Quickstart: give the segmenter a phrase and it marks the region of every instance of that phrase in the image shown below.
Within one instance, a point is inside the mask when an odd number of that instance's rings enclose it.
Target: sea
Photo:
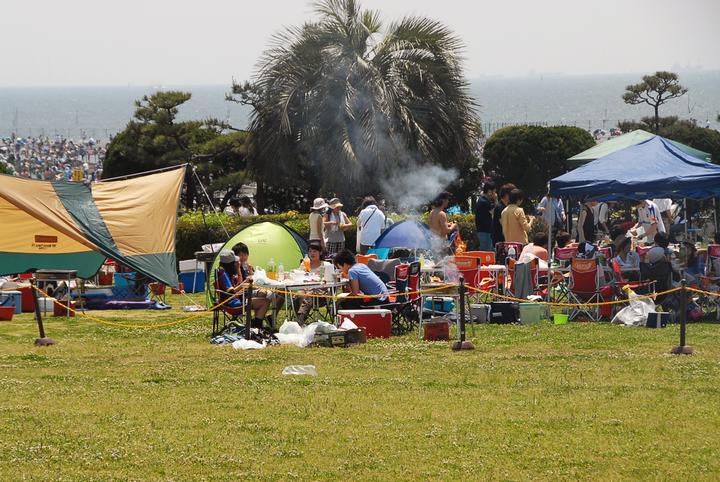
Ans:
[[[0,137],[6,137],[14,133],[18,136],[61,136],[71,138],[92,137],[99,140],[108,139],[124,128],[132,118],[136,101],[159,90],[180,90],[192,93],[192,99],[182,106],[178,116],[180,120],[214,118],[227,121],[237,128],[247,128],[250,108],[224,100],[230,89],[229,85],[214,85],[31,87],[0,87]],[[471,94],[475,100],[484,132],[489,135],[498,128],[513,124],[572,125],[593,131],[597,129],[608,130],[620,121],[652,115],[652,108],[646,105],[627,105],[621,99],[626,85],[640,81],[641,74],[615,74],[611,75],[536,75],[515,78],[491,76],[469,80]],[[683,119],[695,119],[699,125],[720,129],[720,71],[679,72],[681,83],[690,90],[685,96],[670,101],[661,107],[661,116],[675,115]]]

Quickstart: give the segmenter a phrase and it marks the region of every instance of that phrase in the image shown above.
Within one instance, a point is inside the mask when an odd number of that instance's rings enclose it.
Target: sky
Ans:
[[[3,0],[0,50],[5,61],[0,71],[0,86],[173,85],[228,84],[234,79],[244,80],[252,77],[257,61],[274,33],[314,18],[312,2],[301,0]],[[365,8],[378,9],[387,23],[408,15],[421,15],[442,21],[463,40],[466,75],[469,79],[485,76],[514,77],[543,74],[649,73],[658,70],[720,70],[720,27],[720,0],[500,0],[360,0]]]

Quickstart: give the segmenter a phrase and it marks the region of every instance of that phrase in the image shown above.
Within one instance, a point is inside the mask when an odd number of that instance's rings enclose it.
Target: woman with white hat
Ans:
[[[323,229],[323,216],[325,211],[328,207],[328,205],[322,197],[314,199],[309,218],[310,233],[309,238],[310,242],[315,241],[319,242],[325,251],[325,243]]]
[[[346,214],[341,210],[343,205],[338,198],[332,198],[329,203],[330,209],[325,216],[324,221],[325,230],[327,234],[327,255],[333,255],[343,250],[345,246],[345,239],[344,230],[353,226]]]

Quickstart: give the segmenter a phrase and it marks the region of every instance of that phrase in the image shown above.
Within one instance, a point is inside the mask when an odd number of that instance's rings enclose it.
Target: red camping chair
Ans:
[[[562,265],[567,266],[572,260],[575,256],[577,252],[577,247],[556,247],[554,251],[554,258]]]
[[[392,311],[392,335],[403,335],[411,331],[419,319],[418,301],[419,295],[408,295],[407,293],[411,291],[417,291],[417,286],[419,286],[420,270],[420,262],[414,262],[410,264],[403,263],[395,267],[395,273],[394,288],[389,294],[389,303],[382,305],[382,306]]]
[[[368,265],[368,261],[371,259],[378,259],[377,255],[373,253],[373,254],[362,255],[360,254],[356,255],[356,260],[358,263]]]
[[[509,281],[508,295],[514,297],[516,296],[515,281],[515,269],[517,264],[518,264],[516,260],[512,258],[507,258],[506,263]],[[537,258],[533,258],[530,262],[532,295],[538,294],[539,284],[539,262]]]
[[[599,267],[597,258],[589,259],[574,258],[571,263],[569,290],[569,299],[570,303],[580,304],[587,303],[597,303],[611,299],[613,294],[613,285],[602,286],[601,281],[602,272],[597,268]],[[584,313],[594,321],[598,321],[601,317],[601,311],[599,306],[579,306],[571,308],[570,318],[571,320]]]
[[[624,279],[620,264],[616,261],[612,261],[611,264],[613,274],[614,292],[615,298],[624,297],[624,288],[628,287],[637,293],[642,295],[647,294],[655,293],[655,286],[656,282],[654,280],[648,281],[628,281]]]

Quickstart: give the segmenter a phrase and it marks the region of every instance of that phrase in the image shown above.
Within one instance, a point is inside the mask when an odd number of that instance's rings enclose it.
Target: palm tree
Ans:
[[[256,92],[250,128],[254,138],[254,170],[266,179],[303,178],[310,184],[311,191],[336,192],[348,195],[359,192],[378,192],[378,179],[400,170],[426,164],[457,167],[471,162],[478,122],[462,71],[460,52],[463,44],[446,26],[428,18],[406,17],[384,29],[377,12],[361,9],[356,0],[323,0],[314,4],[319,20],[278,33],[261,60],[252,89]],[[241,93],[242,87],[234,84],[234,93]]]

